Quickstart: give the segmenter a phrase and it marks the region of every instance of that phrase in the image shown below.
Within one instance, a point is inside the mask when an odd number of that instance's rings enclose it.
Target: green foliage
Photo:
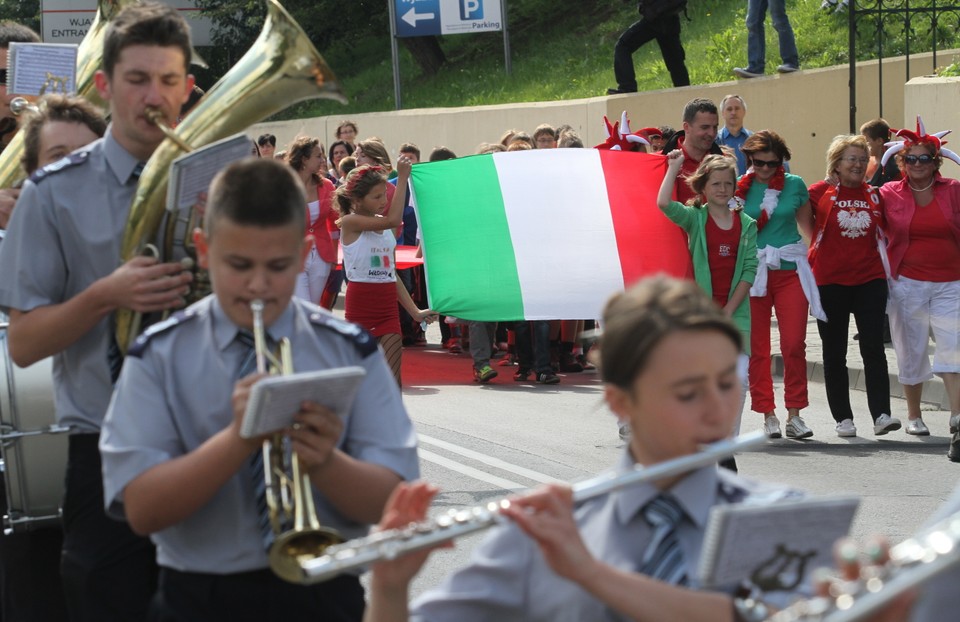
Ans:
[[[29,27],[39,34],[41,29],[40,16],[40,0],[0,0],[0,19],[5,19],[17,22]]]

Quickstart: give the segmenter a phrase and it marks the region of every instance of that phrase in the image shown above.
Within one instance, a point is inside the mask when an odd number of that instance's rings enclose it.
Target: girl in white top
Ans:
[[[378,339],[399,386],[401,382],[401,364],[402,340],[399,319],[398,301],[416,322],[431,322],[437,317],[433,311],[418,308],[401,282],[397,279],[394,268],[396,240],[392,231],[402,223],[405,192],[411,169],[411,160],[404,156],[398,162],[397,190],[387,211],[381,214],[387,202],[387,182],[384,170],[377,166],[362,165],[350,172],[345,182],[336,192],[337,205],[342,216],[339,221],[344,258],[344,267],[349,282],[345,298],[345,318],[362,326]]]

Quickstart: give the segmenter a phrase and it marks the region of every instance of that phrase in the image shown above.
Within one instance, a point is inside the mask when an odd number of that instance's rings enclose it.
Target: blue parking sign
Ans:
[[[396,37],[407,37],[437,35],[441,34],[440,0],[394,0],[396,13]]]

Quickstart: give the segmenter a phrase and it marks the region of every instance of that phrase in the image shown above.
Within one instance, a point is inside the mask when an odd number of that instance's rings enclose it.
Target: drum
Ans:
[[[0,456],[3,462],[3,474],[6,491],[7,511],[3,518],[5,533],[29,531],[41,527],[55,525],[60,522],[60,506],[64,490],[68,447],[68,428],[56,425],[53,398],[52,359],[45,359],[25,369],[16,367],[8,353],[6,322],[0,322],[0,442]]]

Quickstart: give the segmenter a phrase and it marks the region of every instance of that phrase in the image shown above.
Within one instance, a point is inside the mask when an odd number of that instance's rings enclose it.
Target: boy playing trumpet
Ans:
[[[136,533],[149,534],[155,543],[162,577],[152,613],[154,620],[317,620],[359,620],[364,608],[363,590],[356,576],[309,588],[285,583],[269,571],[265,543],[272,535],[258,508],[257,471],[253,464],[262,439],[242,439],[238,432],[252,385],[262,376],[248,370],[253,300],[264,301],[263,318],[268,340],[291,339],[294,369],[301,371],[359,365],[367,371],[350,412],[344,421],[318,403],[304,402],[295,417],[296,425],[284,432],[309,473],[320,522],[349,538],[364,534],[370,524],[379,520],[387,496],[400,481],[418,476],[415,435],[395,384],[375,341],[361,328],[337,319],[311,304],[292,297],[306,252],[304,198],[300,183],[290,168],[270,159],[248,159],[230,166],[213,179],[202,232],[194,234],[200,265],[209,271],[215,293],[144,334],[130,351],[105,421],[100,447],[103,456],[105,497],[108,512],[127,521]]]

